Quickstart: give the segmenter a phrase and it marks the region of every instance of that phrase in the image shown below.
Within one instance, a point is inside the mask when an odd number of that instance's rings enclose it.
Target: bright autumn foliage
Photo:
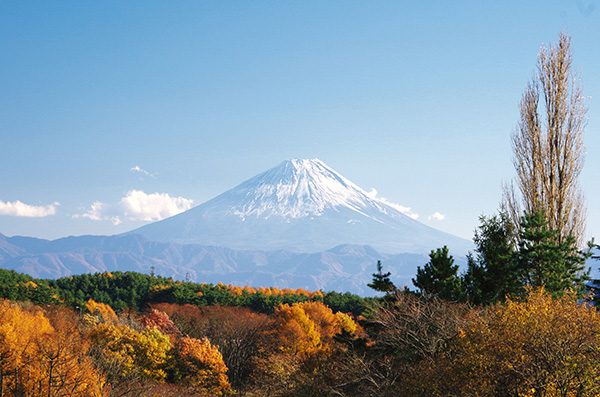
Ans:
[[[468,328],[461,331],[454,352],[454,359],[449,377],[458,380],[457,389],[482,395],[556,396],[597,395],[600,378],[600,317],[596,308],[578,302],[574,292],[554,300],[544,289],[529,290],[525,301],[507,300],[506,304],[494,307],[484,315],[477,316]]]
[[[323,296],[322,292],[318,291],[311,292],[304,289],[303,288],[293,289],[288,288],[280,289],[276,287],[272,287],[263,288],[265,287],[254,288],[247,285],[243,288],[229,284],[226,287],[230,293],[236,296],[240,296],[244,293],[249,295],[260,294],[267,296],[272,296],[283,297],[293,295],[303,296],[312,299],[316,298],[322,300]],[[217,286],[222,285],[220,282]]]
[[[296,304],[289,306],[288,304],[280,306],[276,313],[276,317],[279,322],[277,329],[282,351],[288,353],[304,355],[311,355],[317,352],[321,346],[321,337],[314,321],[310,319],[308,315],[300,305]]]
[[[358,326],[356,322],[352,319],[352,317],[345,313],[339,312],[338,311],[335,315],[337,319],[337,322],[341,329],[342,330],[347,332],[352,335],[353,333],[354,335],[357,330]]]
[[[178,336],[182,336],[180,331],[170,319],[168,315],[164,312],[154,309],[152,309],[150,313],[141,317],[140,322],[143,326],[148,327],[154,327],[158,329],[161,333],[168,335]]]
[[[237,286],[230,286],[230,291],[233,295],[240,296],[242,295],[243,291],[243,290],[241,287]]]
[[[118,318],[116,314],[112,308],[107,304],[96,302],[90,298],[86,304],[86,307],[92,315],[100,314],[103,322],[109,322],[113,324],[118,324]]]
[[[107,366],[111,363],[119,363],[119,370],[112,376],[126,378],[136,371],[140,371],[143,377],[161,383],[166,377],[165,369],[167,365],[168,353],[172,346],[169,338],[154,327],[146,328],[140,332],[134,330],[123,324],[100,323],[90,330],[89,337],[97,351],[101,352],[101,361]]]
[[[50,310],[46,315],[54,329],[47,337],[36,341],[37,356],[32,362],[32,367],[37,369],[37,373],[42,375],[41,384],[47,384],[47,388],[40,388],[40,382],[35,388],[41,391],[38,395],[69,396],[97,396],[102,395],[101,389],[105,379],[96,368],[91,358],[88,354],[89,342],[79,329],[75,315],[68,309],[57,307]]]
[[[19,305],[5,300],[0,302],[0,395],[26,395],[39,396],[43,395],[70,396],[82,395],[89,396],[99,396],[102,379],[93,366],[90,359],[86,356],[87,346],[77,329],[71,313],[53,313],[53,319],[57,326],[56,330],[38,307],[26,311]]]
[[[348,315],[341,313],[334,314],[330,308],[318,301],[289,304],[279,306],[275,314],[277,325],[277,331],[281,346],[280,349],[285,352],[303,355],[312,355],[319,352],[328,351],[335,335],[341,333],[342,329],[353,335],[358,325]]]
[[[204,395],[218,396],[227,392],[230,388],[226,373],[228,369],[224,363],[223,358],[217,346],[213,346],[207,338],[199,339],[192,338],[185,336],[178,341],[179,361],[178,366],[180,373],[182,383],[199,390]]]

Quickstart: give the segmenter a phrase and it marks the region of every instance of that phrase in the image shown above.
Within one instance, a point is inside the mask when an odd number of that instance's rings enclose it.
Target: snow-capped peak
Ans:
[[[456,242],[458,246],[465,246],[465,241],[431,228],[411,218],[389,204],[370,195],[317,159],[292,159],[250,179],[212,199],[183,213],[142,227],[130,232],[141,234],[152,240],[209,245],[248,250],[288,250],[296,252],[317,252],[342,244],[370,245],[382,252],[428,252],[432,248]]]
[[[379,211],[387,212],[388,205],[377,199],[371,198],[365,191],[337,173],[318,159],[292,159],[283,162],[277,166],[248,180],[226,193],[227,196],[234,196],[239,200],[233,201],[237,204],[228,211],[243,218],[252,216],[257,217],[267,217],[276,216],[290,218],[300,218],[312,216],[321,216],[325,210],[332,209],[348,208],[364,215],[366,207],[378,207]]]

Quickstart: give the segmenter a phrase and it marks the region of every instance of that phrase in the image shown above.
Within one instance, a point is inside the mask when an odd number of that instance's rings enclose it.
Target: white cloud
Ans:
[[[158,193],[146,194],[145,192],[136,190],[131,190],[119,201],[119,206],[123,211],[124,215],[130,219],[134,220],[153,221],[161,220],[168,217],[181,213],[191,208],[193,204],[193,200],[180,197],[172,197],[165,193]]]
[[[135,167],[130,168],[130,171],[139,173],[145,176],[148,176],[152,178],[156,178],[156,173],[151,173],[140,167],[136,165]]]
[[[95,201],[91,206],[90,210],[83,214],[77,214],[72,217],[75,218],[87,218],[95,221],[106,220],[111,221],[114,225],[118,225],[122,222],[117,213],[108,205],[99,201]]]
[[[140,221],[157,221],[183,212],[191,208],[193,204],[193,200],[180,197],[172,197],[165,193],[154,193],[148,194],[142,191],[136,190],[130,190],[126,194],[117,204],[111,205],[98,201],[94,202],[86,213],[74,215],[73,218],[85,218],[96,221],[110,221],[115,225],[122,223],[122,218]]]
[[[377,190],[373,187],[372,190],[366,194],[371,198],[378,200],[406,215],[413,219],[417,219],[420,215],[416,213],[413,213],[410,207],[406,207],[389,201],[385,198],[381,197],[377,197]]]
[[[438,212],[435,212],[435,213],[429,216],[428,215],[428,220],[434,220],[441,221],[445,219],[445,215]]]
[[[0,199],[0,215],[4,215],[20,217],[45,217],[51,215],[55,215],[56,211],[56,207],[60,205],[60,204],[56,202],[50,205],[42,206],[37,206],[26,204],[20,201],[8,202],[4,202]]]

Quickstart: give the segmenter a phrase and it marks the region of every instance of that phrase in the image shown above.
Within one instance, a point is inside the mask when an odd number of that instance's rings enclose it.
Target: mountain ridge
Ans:
[[[383,260],[387,270],[392,271],[392,279],[398,286],[409,285],[417,266],[421,266],[428,260],[424,254],[388,254],[380,253],[371,247],[345,244],[321,252],[305,253],[296,253],[283,250],[269,251],[247,250],[234,250],[221,247],[154,242],[139,235],[126,236],[73,236],[51,241],[36,238],[8,237],[2,240],[13,247],[14,256],[0,258],[0,267],[28,274],[37,278],[54,278],[67,277],[75,274],[117,271],[134,271],[148,274],[153,272],[158,275],[183,280],[190,277],[192,281],[241,285],[303,288],[311,290],[350,292],[365,296],[372,293],[366,284],[371,281],[377,260]]]

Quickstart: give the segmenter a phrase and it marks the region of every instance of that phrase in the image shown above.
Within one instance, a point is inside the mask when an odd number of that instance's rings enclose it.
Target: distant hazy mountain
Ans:
[[[258,286],[268,286],[346,291],[362,294],[371,292],[366,285],[371,279],[378,260],[382,260],[386,271],[391,271],[394,283],[410,286],[417,267],[426,264],[430,250],[447,245],[459,263],[471,247],[470,242],[429,227],[407,216],[385,202],[371,197],[363,190],[337,173],[320,161],[316,160],[289,160],[188,211],[119,236],[91,236],[69,237],[51,241],[27,237],[7,237],[0,234],[0,266],[42,278],[55,278],[83,273],[121,270],[149,273],[151,268],[159,275],[182,279],[189,275],[193,281]]]
[[[447,244],[455,255],[465,255],[472,246],[470,242],[427,226],[409,217],[383,201],[369,196],[365,191],[334,171],[318,159],[308,160],[293,159],[283,162],[276,167],[254,177],[207,202],[178,215],[133,230],[128,234],[140,234],[151,240],[189,244],[211,245],[236,249],[265,250],[288,250],[294,252],[319,252],[343,244],[370,245],[382,253],[425,253]]]
[[[383,260],[386,271],[391,271],[393,280],[398,286],[410,285],[417,266],[422,266],[427,260],[426,255],[412,254],[382,254],[367,246],[343,245],[319,253],[294,253],[287,251],[234,250],[221,247],[152,242],[139,235],[117,236],[91,236],[69,237],[52,241],[21,237],[7,237],[0,234],[0,267],[26,273],[38,278],[58,278],[77,274],[110,271],[133,271],[149,274],[153,267],[155,274],[185,280],[188,275],[194,282],[224,283],[238,285],[290,287],[295,288],[301,287],[311,290],[350,292],[363,295],[374,293],[365,285],[372,280],[372,274],[376,269],[376,260]]]

